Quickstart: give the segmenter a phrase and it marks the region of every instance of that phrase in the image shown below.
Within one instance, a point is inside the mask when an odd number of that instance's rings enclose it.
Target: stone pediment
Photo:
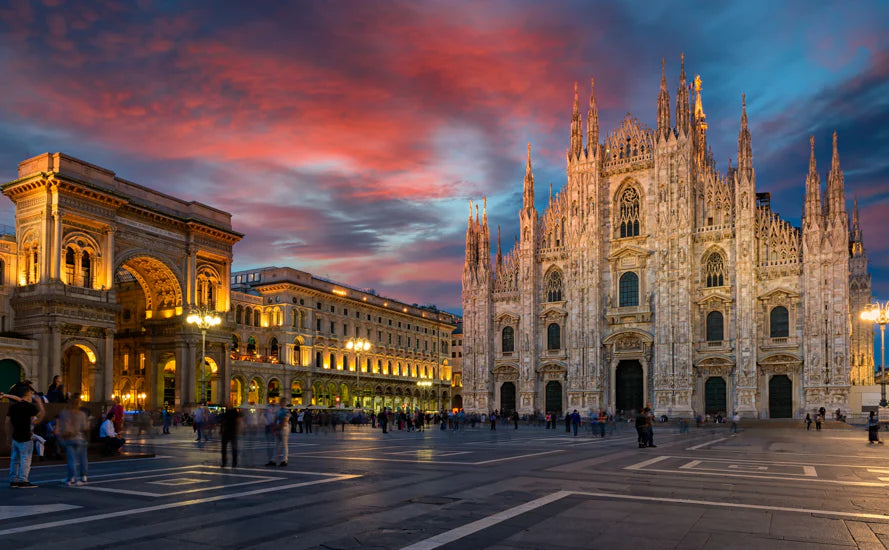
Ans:
[[[643,265],[647,257],[654,253],[650,250],[634,244],[627,244],[607,256],[608,260],[613,263],[622,263],[623,258],[630,258],[635,259]]]
[[[563,373],[567,372],[567,368],[565,364],[561,362],[551,362],[540,366],[537,368],[537,372],[542,374],[547,373]]]
[[[801,364],[803,360],[797,355],[784,352],[785,353],[777,353],[769,355],[759,359],[757,362],[760,366],[767,366],[791,364]]]
[[[565,318],[568,314],[567,310],[560,307],[550,306],[545,309],[539,314],[539,318],[543,320],[550,319],[561,319]]]
[[[501,364],[494,367],[491,373],[497,376],[518,376],[518,367],[513,364]]]
[[[606,337],[602,343],[606,345],[613,344],[617,347],[618,343],[626,349],[632,340],[640,342],[639,349],[642,349],[640,344],[649,344],[653,343],[653,338],[651,334],[646,331],[638,329],[629,329],[616,332]]]
[[[783,287],[779,287],[757,297],[762,301],[779,301],[789,299],[796,299],[800,297],[800,294],[790,289]]]
[[[705,294],[694,303],[696,303],[701,306],[730,303],[733,301],[731,296],[726,293],[719,291],[712,291]]]
[[[494,320],[499,326],[517,325],[520,319],[519,316],[509,312],[503,312],[495,316]]]
[[[709,368],[732,367],[735,365],[734,358],[724,355],[713,355],[715,356],[710,356],[699,359],[694,363],[695,366],[701,368]]]

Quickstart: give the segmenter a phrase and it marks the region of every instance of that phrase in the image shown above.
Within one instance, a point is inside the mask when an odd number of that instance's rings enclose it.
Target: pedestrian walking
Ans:
[[[196,441],[201,442],[203,438],[203,430],[205,418],[205,412],[202,405],[200,403],[194,412],[193,417],[193,429],[196,433]]]
[[[600,408],[598,415],[598,424],[601,438],[605,438],[606,432],[606,427],[608,420],[608,416],[604,409],[605,408]]]
[[[70,398],[65,409],[59,414],[59,429],[66,452],[67,464],[67,475],[65,481],[66,486],[81,486],[87,482],[87,470],[88,466],[87,449],[87,436],[89,428],[87,415],[80,408],[82,396],[78,393],[74,393]]]
[[[740,419],[740,415],[736,412],[734,412],[731,419],[730,432],[733,433],[737,433],[738,431],[738,426]]]
[[[305,409],[303,416],[303,428],[305,429],[305,433],[313,433],[312,427],[313,423],[313,412],[309,409]]]
[[[42,399],[34,399],[34,389],[28,385],[21,383],[16,385],[10,390],[10,394],[17,396],[20,400],[10,405],[5,420],[5,432],[11,439],[10,474],[10,488],[35,488],[38,486],[29,482],[29,475],[34,447],[32,439],[32,425],[40,422],[45,414]]]
[[[806,428],[807,431],[810,431],[812,423],[812,419],[810,413],[807,413],[805,420]]]
[[[517,411],[513,411],[512,417],[514,425],[514,429],[517,430],[519,421],[519,416]]]
[[[875,442],[879,444],[884,444],[879,438],[879,431],[880,427],[879,422],[879,418],[876,416],[874,411],[870,411],[867,424],[868,434],[868,440],[870,445],[873,445]]]
[[[388,417],[387,410],[385,407],[381,413],[380,420],[380,424],[383,434],[388,433]]]
[[[165,408],[161,411],[163,426],[162,430],[162,434],[170,435],[170,428],[172,416],[169,410]]]
[[[575,438],[578,434],[578,428],[580,424],[581,420],[580,415],[576,409],[570,415],[571,424],[573,431],[573,435]]]
[[[240,410],[232,405],[230,400],[228,405],[222,416],[221,425],[221,441],[222,467],[225,468],[227,464],[227,450],[230,445],[232,460],[231,462],[232,468],[237,468],[238,462],[238,439],[241,428],[242,416]]]
[[[490,416],[490,430],[492,431],[496,431],[496,413],[492,412]]]
[[[288,447],[290,428],[290,412],[287,407],[285,402],[282,401],[275,415],[275,424],[274,428],[275,442],[275,451],[274,456],[277,460],[279,467],[284,467],[288,465],[289,451]]]
[[[637,442],[639,448],[644,448],[647,446],[648,438],[648,418],[644,410],[639,410],[635,418],[635,425],[637,432]]]
[[[815,419],[816,431],[821,431],[823,418],[823,415],[819,412],[820,413],[816,413]]]

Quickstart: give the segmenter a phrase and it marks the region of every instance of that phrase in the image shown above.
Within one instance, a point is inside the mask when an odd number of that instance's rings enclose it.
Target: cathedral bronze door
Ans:
[[[727,415],[726,398],[726,383],[723,377],[709,377],[705,384],[705,414],[713,415],[718,414]]]
[[[643,406],[643,370],[641,365],[638,360],[620,361],[617,367],[615,375],[615,406],[618,411],[621,410],[627,412],[635,410],[641,410]]]
[[[546,384],[545,391],[545,403],[546,411],[554,413],[562,413],[562,386],[560,382],[556,381],[551,381]]]
[[[769,414],[770,418],[792,418],[792,382],[787,375],[775,375],[769,381]]]
[[[516,408],[516,390],[514,382],[506,382],[501,385],[500,394],[500,414],[511,414]]]

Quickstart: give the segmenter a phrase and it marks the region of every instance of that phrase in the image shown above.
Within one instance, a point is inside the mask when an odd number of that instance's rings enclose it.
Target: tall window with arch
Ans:
[[[561,349],[561,326],[557,323],[550,323],[547,328],[547,350],[557,350]]]
[[[634,272],[630,271],[623,274],[619,280],[619,307],[639,306],[639,284],[638,275]]]
[[[775,306],[770,312],[770,338],[785,338],[789,336],[789,316],[787,308],[783,306]]]
[[[243,307],[239,304],[236,309],[236,324],[242,324],[243,322]]]
[[[293,351],[292,364],[296,366],[302,366],[301,344],[298,338],[294,340]]]
[[[618,216],[616,225],[619,227],[619,238],[638,236],[640,233],[640,198],[639,193],[635,187],[629,186],[623,190],[619,198],[617,212]]]
[[[202,308],[216,309],[216,288],[219,282],[219,279],[215,272],[208,268],[204,268],[198,273],[197,280],[197,291],[198,303]]]
[[[512,326],[508,326],[503,328],[501,335],[501,347],[503,353],[510,353],[514,351],[514,330]]]
[[[240,343],[237,334],[232,334],[232,342],[231,346],[232,352],[233,354],[237,354],[240,350]]]
[[[269,355],[273,358],[278,358],[279,354],[279,346],[277,338],[271,338],[269,345]]]
[[[713,251],[707,258],[705,262],[704,273],[706,287],[719,287],[723,286],[726,278],[725,267],[725,263],[722,254]]]
[[[92,260],[88,251],[84,250],[81,254],[81,274],[80,278],[81,286],[88,288],[92,288]]]
[[[247,342],[246,350],[247,354],[254,355],[256,352],[256,341],[254,337],[253,336],[249,336]]]
[[[545,281],[545,294],[547,302],[555,302],[562,301],[562,275],[561,271],[554,269],[547,274]]]
[[[708,342],[718,342],[724,340],[724,321],[722,313],[718,311],[710,311],[706,318],[706,338]]]
[[[65,271],[66,283],[69,285],[75,285],[76,259],[76,254],[73,247],[66,247],[65,260]]]

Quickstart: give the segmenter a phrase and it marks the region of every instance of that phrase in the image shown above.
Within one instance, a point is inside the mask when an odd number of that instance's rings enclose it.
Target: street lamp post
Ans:
[[[359,408],[363,408],[363,393],[360,388],[360,352],[370,350],[372,346],[371,342],[369,340],[360,338],[350,338],[346,343],[347,349],[356,351],[356,391],[360,397],[356,401]]]
[[[861,319],[869,321],[880,325],[881,343],[881,364],[880,368],[881,376],[881,397],[880,406],[883,407],[887,406],[885,378],[885,327],[889,320],[889,301],[882,304],[876,302],[861,313]]]
[[[213,310],[199,310],[188,315],[186,319],[187,323],[196,326],[201,330],[202,338],[201,371],[201,397],[200,401],[203,402],[206,398],[206,372],[205,368],[206,356],[206,331],[210,328],[221,324],[221,318],[215,314]]]

